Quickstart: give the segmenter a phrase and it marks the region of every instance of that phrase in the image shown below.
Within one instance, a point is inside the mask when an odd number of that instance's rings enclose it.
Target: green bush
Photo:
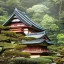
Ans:
[[[44,58],[52,60],[57,57],[55,56],[41,56],[41,58]]]
[[[25,45],[19,45],[17,44],[14,48],[14,49],[18,50],[22,50],[27,46]]]
[[[12,59],[13,55],[15,57],[26,57],[26,58],[30,57],[31,54],[27,52],[21,52],[17,50],[12,50],[10,51],[6,50],[2,55],[6,57],[11,57]]]
[[[18,58],[13,59],[9,61],[9,64],[38,64],[38,62],[34,60],[29,60],[25,58],[18,57]]]
[[[53,62],[49,59],[43,58],[31,58],[27,59],[29,58],[23,58],[20,57],[16,58],[12,60],[9,61],[9,64],[45,64]]]
[[[9,61],[8,60],[9,64],[26,64],[27,63],[27,59],[23,58],[19,58],[21,57],[13,59]]]
[[[39,64],[39,61],[33,60],[29,60],[28,59],[27,64]]]
[[[52,61],[52,60],[45,58],[40,58],[42,57],[38,58],[32,58],[29,60],[37,60],[35,61],[39,63],[37,64],[45,64],[53,62]]]
[[[17,50],[13,50],[9,51],[11,50],[6,50],[2,55],[6,57],[8,57],[12,58],[13,56],[16,57],[23,57],[27,58],[30,57],[31,54],[27,52],[22,52]]]
[[[21,52],[21,57],[26,57],[26,58],[30,57],[31,54],[27,52]]]

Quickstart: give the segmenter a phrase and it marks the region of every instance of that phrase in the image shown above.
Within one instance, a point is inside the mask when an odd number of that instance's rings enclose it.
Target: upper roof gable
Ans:
[[[30,19],[25,13],[20,11],[19,11],[16,7],[14,11],[8,20],[3,24],[3,26],[7,26],[9,23],[10,21],[11,23],[12,18],[15,16],[22,22],[26,25],[29,26],[35,27],[37,29],[41,31],[45,30],[39,26]]]

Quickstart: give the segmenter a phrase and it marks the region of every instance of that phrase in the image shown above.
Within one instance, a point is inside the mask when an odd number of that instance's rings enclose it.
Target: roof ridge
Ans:
[[[24,16],[23,13],[18,10],[16,10],[17,14],[18,12],[19,14],[20,15],[24,18],[26,22],[30,25],[31,22],[27,22],[28,21]],[[27,21],[26,21],[26,20],[27,20]]]
[[[20,13],[19,15],[17,11],[15,11],[15,16],[16,14],[17,18],[19,18],[23,23],[27,24],[25,23],[27,23],[25,20],[25,19],[22,18],[22,21],[21,19]],[[19,16],[20,17],[18,17],[18,16]],[[23,22],[24,21],[25,21],[25,22]]]
[[[20,12],[26,20],[27,17],[27,19],[31,25],[35,26],[35,24],[38,28],[39,27],[39,29],[45,30],[39,26],[38,25],[37,23],[36,25],[36,23],[31,20],[33,19],[31,19],[27,16],[25,12],[22,12],[17,9],[16,9],[19,14]],[[26,17],[24,17],[24,16],[25,16]],[[30,21],[31,21],[31,22],[30,23]]]
[[[19,10],[18,10],[16,7],[14,11],[21,12],[19,13],[24,14],[26,13]]]

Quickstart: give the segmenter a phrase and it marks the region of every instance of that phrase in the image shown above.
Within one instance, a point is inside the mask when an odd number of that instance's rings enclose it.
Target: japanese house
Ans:
[[[46,54],[50,51],[47,49],[47,46],[51,45],[52,43],[48,37],[44,29],[39,26],[30,19],[26,14],[27,13],[22,12],[17,9],[16,8],[10,17],[3,25],[4,26],[10,26],[10,31],[23,34],[24,35],[26,36],[24,37],[33,37],[36,39],[34,40],[29,41],[23,40],[22,39],[22,44],[27,45],[27,46],[23,51],[23,52],[27,52],[31,53],[31,57],[35,56],[38,57],[41,55]]]

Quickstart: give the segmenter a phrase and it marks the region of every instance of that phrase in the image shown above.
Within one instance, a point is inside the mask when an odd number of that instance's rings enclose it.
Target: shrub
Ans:
[[[52,61],[52,60],[45,58],[40,58],[42,57],[38,58],[30,58],[30,60],[34,60],[35,61],[39,63],[37,64],[45,64],[53,62]]]
[[[16,45],[15,48],[17,50],[22,50],[27,46],[25,45]]]
[[[30,59],[24,58],[19,57],[17,58],[16,58],[12,60],[9,61],[9,64],[45,64],[53,62],[52,61],[48,59],[42,58],[28,58]]]
[[[7,62],[10,64],[26,64],[27,63],[27,59],[25,58],[17,57],[19,58],[12,59],[9,61]]]
[[[60,50],[60,54],[64,56],[64,48]]]
[[[14,59],[12,59],[9,61],[7,62],[10,64],[38,64],[38,61],[28,59],[19,57],[18,57]]]
[[[31,54],[27,52],[21,52],[17,50],[13,50],[9,51],[11,50],[7,51],[9,50],[5,51],[2,55],[6,57],[14,57],[12,56],[17,57],[27,57],[25,58],[30,57]]]
[[[29,60],[28,59],[27,64],[38,64],[40,63],[36,60]]]
[[[60,63],[60,58],[55,58],[52,60],[56,63]]]
[[[30,57],[31,54],[27,52],[21,52],[21,57],[26,57],[26,58]]]

